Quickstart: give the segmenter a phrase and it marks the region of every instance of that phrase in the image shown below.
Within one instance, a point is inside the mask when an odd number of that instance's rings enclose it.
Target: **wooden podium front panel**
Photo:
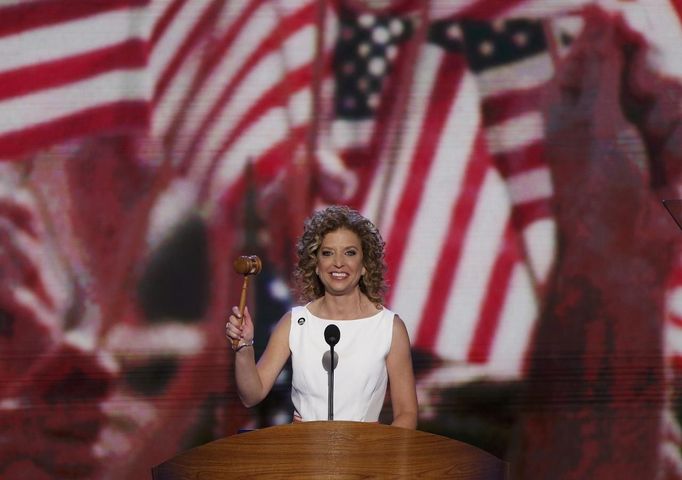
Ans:
[[[277,426],[240,434],[218,440],[183,453],[155,467],[152,472],[154,480],[180,480],[263,479],[317,479],[406,478],[480,480],[508,479],[508,464],[484,451],[464,443],[434,434],[389,426],[357,422],[333,421],[319,421]]]

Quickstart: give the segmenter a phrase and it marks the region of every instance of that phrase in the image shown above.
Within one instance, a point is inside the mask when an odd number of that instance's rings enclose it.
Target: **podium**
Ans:
[[[434,434],[384,425],[344,421],[315,421],[297,423],[265,428],[220,439],[182,453],[152,468],[152,480],[249,479],[399,478],[414,479],[504,480],[509,478],[509,464],[482,450],[465,443]]]

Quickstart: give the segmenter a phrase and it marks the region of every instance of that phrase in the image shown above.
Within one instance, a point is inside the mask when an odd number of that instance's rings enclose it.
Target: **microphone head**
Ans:
[[[336,345],[340,339],[340,331],[337,325],[331,324],[325,328],[324,335],[326,343],[332,346]]]

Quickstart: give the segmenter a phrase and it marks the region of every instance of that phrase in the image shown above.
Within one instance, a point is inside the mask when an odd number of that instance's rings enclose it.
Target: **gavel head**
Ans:
[[[249,256],[241,256],[236,259],[233,263],[233,265],[235,272],[244,275],[254,275],[259,274],[262,268],[262,264],[259,257],[255,255]]]

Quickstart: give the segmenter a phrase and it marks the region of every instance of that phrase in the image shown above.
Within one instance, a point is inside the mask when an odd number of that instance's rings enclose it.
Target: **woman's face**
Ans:
[[[334,295],[343,295],[353,292],[358,286],[360,280],[365,271],[363,264],[363,253],[360,238],[353,232],[345,228],[326,233],[318,250],[316,272],[324,287],[326,293]]]

